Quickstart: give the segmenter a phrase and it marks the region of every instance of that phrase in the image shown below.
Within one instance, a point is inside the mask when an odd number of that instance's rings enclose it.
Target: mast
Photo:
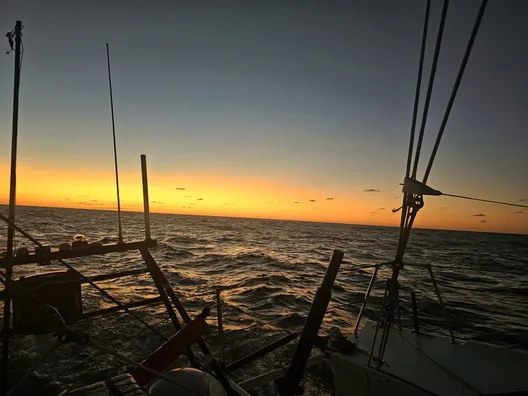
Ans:
[[[0,395],[5,396],[8,390],[8,352],[10,332],[11,298],[9,291],[9,286],[12,279],[13,265],[14,234],[15,230],[13,226],[15,222],[16,196],[16,174],[17,152],[18,124],[19,96],[21,61],[21,37],[22,25],[21,21],[17,21],[14,32],[11,36],[11,39],[14,34],[15,46],[14,83],[13,105],[12,126],[11,170],[10,177],[9,212],[8,215],[9,222],[8,229],[6,259],[7,257],[5,294],[3,316],[2,339],[2,347],[0,377]]]

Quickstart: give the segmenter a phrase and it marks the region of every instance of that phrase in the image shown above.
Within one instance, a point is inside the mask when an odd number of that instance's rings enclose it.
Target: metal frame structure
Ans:
[[[122,304],[112,298],[116,305],[108,308],[83,313],[77,321],[98,317],[122,310],[129,312],[130,308],[153,304],[163,304],[170,318],[175,331],[179,331],[182,326],[176,314],[178,312],[184,323],[188,323],[191,319],[170,284],[148,249],[157,247],[157,240],[151,239],[150,224],[150,217],[148,201],[148,182],[146,160],[146,156],[141,154],[141,162],[143,189],[145,229],[145,239],[141,241],[124,242],[102,245],[88,245],[63,251],[56,249],[47,252],[38,251],[28,254],[16,256],[6,255],[0,259],[0,267],[6,270],[5,288],[2,294],[4,304],[11,305],[12,297],[15,293],[11,289],[16,280],[12,276],[13,268],[17,266],[37,264],[43,260],[50,261],[57,261],[71,268],[62,260],[137,250],[143,258],[146,267],[105,274],[98,274],[86,277],[75,270],[80,277],[78,281],[82,284],[88,283],[92,285],[96,282],[149,273],[160,296]],[[9,339],[14,334],[10,326],[11,322],[11,313],[4,317],[2,329],[3,343],[2,355],[7,357],[0,368],[2,383],[2,396],[7,394],[9,387],[7,380],[8,367]],[[203,340],[197,343],[205,356],[210,357],[209,366],[215,375],[225,387],[231,388],[226,377]],[[0,218],[7,222],[10,228],[21,233],[35,243],[41,245],[26,232],[3,216]],[[187,354],[194,366],[200,366],[190,349]],[[77,280],[59,282],[59,283],[72,282]],[[104,296],[109,296],[105,291]],[[102,291],[98,286],[98,290]]]

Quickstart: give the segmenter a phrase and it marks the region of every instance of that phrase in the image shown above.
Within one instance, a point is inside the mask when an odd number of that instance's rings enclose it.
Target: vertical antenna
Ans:
[[[142,177],[143,195],[144,209],[145,231],[145,240],[151,240],[150,219],[149,203],[148,182],[147,169],[146,156],[145,154],[141,154],[141,163]]]
[[[114,150],[115,172],[116,181],[117,199],[118,223],[119,243],[123,242],[122,228],[121,219],[120,194],[119,186],[118,167],[116,140],[115,127],[114,114],[113,97],[111,75],[109,49],[108,43],[106,44],[107,60],[108,67],[109,89],[110,93],[111,115],[112,121],[113,143]]]
[[[8,377],[7,373],[9,340],[10,334],[10,320],[11,312],[10,308],[11,300],[11,296],[9,292],[13,269],[14,247],[14,234],[15,230],[13,226],[15,222],[16,196],[16,175],[17,153],[18,121],[19,99],[20,76],[21,66],[21,37],[22,25],[21,21],[17,21],[14,32],[15,46],[14,89],[13,100],[12,131],[11,166],[9,204],[9,210],[8,217],[9,221],[7,238],[6,267],[6,279],[3,315],[2,338],[2,344],[0,384],[0,393],[2,396],[8,394]],[[13,34],[11,34],[10,41],[13,37]]]

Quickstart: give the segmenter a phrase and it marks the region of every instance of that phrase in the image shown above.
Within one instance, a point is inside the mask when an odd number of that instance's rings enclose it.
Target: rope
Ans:
[[[420,57],[415,97],[413,113],[411,132],[409,143],[408,157],[407,161],[406,172],[406,177],[410,176],[411,165],[413,153],[413,146],[415,138],[415,133],[417,117],[421,87],[421,83],[423,71],[423,67],[426,47],[428,28],[429,16],[430,10],[431,0],[428,0],[427,3],[423,31],[421,46]]]
[[[431,156],[424,175],[423,182],[425,184],[429,176],[438,149],[454,102],[462,79],[479,29],[483,17],[488,1],[486,0],[482,0],[478,15],[474,24],[472,32],[457,76],[441,125]]]
[[[481,202],[492,203],[501,205],[517,207],[524,208],[528,209],[528,205],[526,205],[511,203],[507,202],[490,200],[472,197],[459,195],[442,193],[442,195],[449,197],[452,197],[461,199],[472,200]]]
[[[437,36],[435,49],[426,96],[422,118],[420,132],[417,145],[412,177],[414,180],[416,176],[425,129],[432,93],[436,72],[437,65],[442,42],[444,28],[449,4],[449,0],[444,0],[444,2]]]

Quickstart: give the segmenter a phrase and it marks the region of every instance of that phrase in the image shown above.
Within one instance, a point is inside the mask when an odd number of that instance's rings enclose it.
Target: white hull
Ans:
[[[440,396],[494,394],[528,390],[528,353],[524,352],[471,341],[452,344],[448,337],[433,337],[426,335],[417,336],[410,330],[393,328],[390,332],[384,358],[385,362],[380,370],[376,370],[374,360],[368,368],[368,356],[357,351],[349,355],[331,352],[327,361],[334,373],[334,382],[337,396],[356,395],[360,396],[395,395],[419,396],[432,394]],[[358,331],[358,337],[350,340],[363,350],[369,352],[375,330],[375,323],[366,321],[366,325]],[[374,350],[374,355],[378,354],[378,342]],[[378,335],[378,341],[381,337],[381,331]]]

